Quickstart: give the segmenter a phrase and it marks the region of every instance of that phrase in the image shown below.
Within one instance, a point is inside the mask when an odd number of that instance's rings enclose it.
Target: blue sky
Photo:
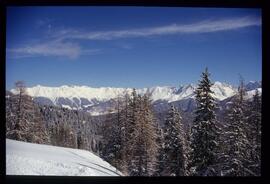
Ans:
[[[261,9],[194,8],[136,7],[9,7],[7,11],[6,68],[6,88],[9,89],[13,87],[15,81],[24,80],[28,86],[40,85],[49,86],[74,85],[86,85],[94,87],[108,86],[115,87],[129,87],[174,86],[190,83],[197,83],[204,68],[208,67],[214,81],[228,82],[237,86],[240,73],[246,81],[255,80],[261,80],[262,65],[261,46]]]

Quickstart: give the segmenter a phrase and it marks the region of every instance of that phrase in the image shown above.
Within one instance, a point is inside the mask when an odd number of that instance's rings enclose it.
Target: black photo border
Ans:
[[[269,36],[270,32],[269,27],[269,14],[270,6],[267,6],[267,0],[186,0],[107,0],[26,0],[0,0],[0,32],[1,36],[0,41],[1,50],[0,54],[1,60],[0,74],[1,82],[1,96],[0,101],[1,107],[0,118],[1,116],[0,125],[0,142],[1,149],[0,168],[1,176],[0,183],[33,183],[37,184],[50,183],[97,183],[123,183],[127,184],[138,183],[180,183],[197,183],[201,184],[222,183],[254,183],[258,184],[267,182],[267,167],[268,165],[267,158],[269,154],[267,154],[267,138],[268,130],[267,126],[269,122],[267,115],[269,100],[268,95],[270,94],[269,87],[269,73],[268,68],[270,70],[269,64],[270,60],[269,55]],[[236,8],[260,8],[262,12],[262,89],[262,160],[262,169],[261,176],[257,177],[174,177],[102,177],[83,177],[47,176],[6,176],[6,168],[5,123],[5,82],[6,44],[6,8],[10,6],[90,6],[132,6],[155,7],[191,7]]]

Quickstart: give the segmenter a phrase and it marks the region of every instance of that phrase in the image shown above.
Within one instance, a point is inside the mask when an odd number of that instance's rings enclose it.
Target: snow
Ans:
[[[214,92],[213,97],[219,100],[223,100],[236,94],[237,93],[237,89],[234,88],[230,85],[223,83],[219,82],[215,82],[211,88],[212,91]]]
[[[95,104],[89,104],[87,105],[83,105],[85,108],[93,106]]]
[[[257,88],[260,88],[261,86],[261,81],[249,81],[245,86],[245,87],[248,91],[253,90]]]
[[[247,93],[245,97],[247,99],[253,98],[254,94],[255,96],[256,90],[256,89],[248,91],[247,92]],[[258,89],[258,92],[261,96],[262,92],[262,88],[256,88]]]
[[[93,111],[94,112],[90,111],[86,111],[88,112],[92,115],[90,116],[98,116],[107,114],[107,112],[103,112]],[[115,111],[110,112],[112,113]]]
[[[76,98],[80,100],[80,98],[85,98],[90,101],[94,99],[101,101],[105,101],[116,98],[126,92],[131,94],[133,88],[118,88],[106,87],[94,88],[86,86],[68,86],[66,85],[58,87],[49,87],[38,85],[27,89],[28,94],[33,97],[45,97],[50,99],[55,103],[59,97],[67,98],[73,101],[73,98]],[[137,89],[138,94],[144,94],[148,92],[152,95],[152,101],[161,100],[166,100],[170,102],[176,101],[190,97],[194,97],[194,92],[197,86],[193,84],[189,84],[184,86],[180,86],[179,88],[168,86],[158,86],[149,88],[145,88]],[[236,89],[229,85],[224,83],[219,82],[215,82],[211,89],[214,91],[214,97],[220,100],[230,97],[236,93]],[[17,93],[13,88],[10,92]]]
[[[122,88],[104,87],[96,88],[85,86],[68,86],[66,85],[58,87],[49,87],[38,85],[33,87],[27,88],[28,94],[33,97],[44,97],[50,99],[56,106],[60,97],[70,100],[70,104],[65,104],[61,106],[71,109],[77,109],[71,106],[71,104],[75,104],[79,109],[90,108],[103,102],[107,102],[112,99],[115,99],[125,93],[131,94],[133,89],[131,88]],[[143,94],[147,93],[151,94],[152,101],[154,102],[159,100],[163,101],[167,101],[169,103],[182,100],[192,98],[196,98],[194,93],[197,86],[193,84],[189,84],[187,85],[181,85],[177,88],[178,87],[166,86],[158,86],[147,88],[136,89],[138,94]],[[225,83],[220,82],[216,81],[210,89],[214,92],[212,95],[214,99],[221,101],[227,98],[231,97],[237,93],[237,88]],[[100,115],[106,113],[102,108],[100,109],[92,109],[88,112],[94,116]],[[89,103],[82,105],[81,99],[88,99]],[[11,92],[16,94],[16,90],[12,89]],[[254,93],[252,92],[249,93],[248,98]],[[249,84],[254,84],[250,82]]]
[[[62,104],[61,106],[64,108],[70,109],[71,111],[72,108],[70,106]]]
[[[122,175],[119,171],[108,163],[89,151],[54,146],[38,144],[29,143],[7,139],[6,140],[6,175],[45,175],[68,176],[118,176]]]

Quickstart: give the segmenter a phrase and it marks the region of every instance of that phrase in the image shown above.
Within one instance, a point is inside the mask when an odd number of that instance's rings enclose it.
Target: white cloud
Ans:
[[[79,57],[81,55],[92,55],[97,54],[101,52],[101,49],[82,49],[78,44],[70,42],[65,42],[62,40],[54,40],[56,41],[51,41],[38,44],[31,44],[16,48],[11,49],[7,49],[7,53],[8,52],[10,57],[13,58],[22,58],[40,56],[53,56],[66,57],[70,59],[75,59]]]
[[[53,41],[51,42],[47,42],[39,44],[33,44],[11,49],[8,49],[7,52],[9,52],[11,57],[19,58],[21,57],[25,57],[44,56],[64,56],[72,59],[76,58],[80,55],[81,49],[78,45],[73,43],[67,42],[67,43],[56,41],[57,42]]]
[[[72,29],[64,29],[50,34],[50,41],[45,41],[41,43],[37,44],[30,44],[15,48],[7,49],[10,57],[17,58],[25,57],[46,56],[52,56],[67,57],[71,59],[75,59],[81,55],[91,55],[95,54],[100,53],[100,49],[82,49],[78,43],[74,43],[74,39],[91,40],[108,40],[125,38],[140,37],[157,36],[177,34],[182,34],[209,33],[213,32],[235,30],[251,26],[261,26],[261,19],[258,17],[239,17],[241,18],[236,18],[217,20],[207,20],[195,23],[189,24],[175,24],[156,27],[151,27],[136,29],[132,29],[111,31],[104,31],[88,32]],[[39,23],[43,25],[49,22],[47,21],[41,22]],[[50,28],[52,26],[49,24]],[[126,48],[130,48],[129,46]]]
[[[100,40],[107,40],[124,38],[135,37],[142,37],[164,35],[175,34],[208,33],[222,31],[234,30],[251,26],[261,26],[261,19],[253,17],[242,17],[240,18],[235,18],[219,20],[208,20],[190,24],[175,24],[157,27],[144,28],[138,29],[132,29],[113,31],[106,31],[88,32],[70,31],[62,31],[63,34],[61,35],[63,39],[69,38],[70,39],[77,39]]]

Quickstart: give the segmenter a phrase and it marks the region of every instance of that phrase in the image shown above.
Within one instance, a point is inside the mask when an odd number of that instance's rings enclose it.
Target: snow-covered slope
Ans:
[[[68,148],[53,146],[38,144],[28,143],[7,139],[6,140],[6,175],[46,175],[69,176],[117,176],[122,175],[117,169],[113,167],[108,163],[103,160],[99,157],[88,151]]]
[[[260,95],[262,92],[262,88],[258,88],[248,91],[247,90],[246,99],[251,99],[255,94],[256,92],[256,89],[259,91],[258,92]]]
[[[219,82],[215,82],[213,86],[211,88],[213,92],[214,92],[213,97],[219,100],[223,100],[236,94],[237,90],[237,89],[232,86],[228,84]]]
[[[115,103],[113,99],[116,99],[120,94],[120,96],[127,92],[127,93],[131,94],[133,88],[114,88],[108,87],[94,88],[86,86],[68,86],[66,85],[58,87],[47,87],[38,85],[27,89],[28,94],[33,97],[35,101],[43,104],[60,106],[71,109],[78,109],[86,111],[94,115],[98,115],[106,113],[108,108],[110,108]],[[159,86],[148,88],[137,89],[137,92],[140,94],[150,93],[152,98],[153,102],[161,101],[169,103],[183,100],[187,102],[187,99],[194,99],[195,95],[194,92],[197,86],[193,84],[181,86],[179,88],[175,87],[167,86]],[[219,82],[215,82],[211,88],[214,93],[213,97],[220,101],[230,97],[236,94],[237,90],[236,88],[228,84]],[[258,82],[249,82],[247,87],[253,90],[258,87],[260,87]],[[16,93],[15,89],[10,92]]]

